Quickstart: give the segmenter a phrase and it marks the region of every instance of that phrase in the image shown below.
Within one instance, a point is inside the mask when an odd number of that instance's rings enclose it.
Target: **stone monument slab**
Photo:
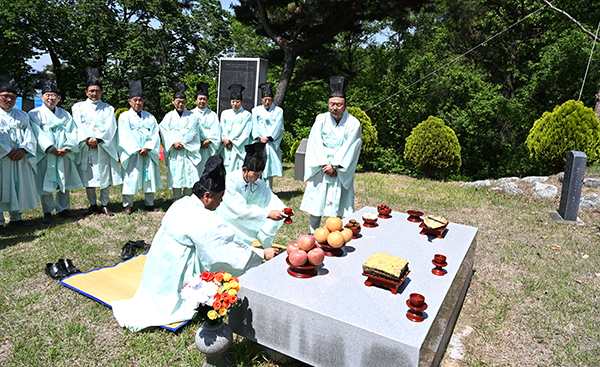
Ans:
[[[393,211],[389,219],[380,218],[375,228],[362,227],[361,238],[351,240],[345,247],[342,257],[326,257],[323,265],[319,266],[317,276],[305,280],[288,275],[285,253],[239,277],[242,288],[238,294],[242,302],[241,307],[232,310],[229,321],[233,331],[269,348],[315,366],[438,366],[449,340],[471,279],[475,253],[477,228],[450,222],[442,238],[420,234],[419,224],[408,221],[408,214]],[[410,273],[397,294],[376,286],[365,287],[366,277],[362,275],[362,265],[373,253],[382,252],[409,260]],[[419,323],[410,321],[406,316],[408,309],[406,302],[412,292],[423,294],[428,307],[425,311],[425,320]],[[435,254],[447,255],[446,275],[434,276],[432,260]],[[344,223],[353,218],[362,223],[362,214],[369,212],[377,213],[375,208],[366,207],[344,219]]]
[[[305,162],[306,150],[307,152],[308,139],[302,139],[295,153],[294,180],[299,181],[303,181],[304,179]]]
[[[564,179],[562,187],[558,212],[564,221],[576,221],[578,217],[579,204],[581,195],[587,157],[584,152],[576,151],[571,151],[567,153]]]

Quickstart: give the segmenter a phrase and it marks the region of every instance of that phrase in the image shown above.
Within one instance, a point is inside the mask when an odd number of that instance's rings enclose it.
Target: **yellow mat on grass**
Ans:
[[[119,263],[113,266],[96,269],[88,272],[75,274],[67,278],[63,279],[60,283],[108,307],[112,301],[132,298],[137,290],[142,279],[142,274],[146,257],[144,253],[127,260]],[[175,331],[188,322],[178,322],[162,326],[164,328],[170,330]]]

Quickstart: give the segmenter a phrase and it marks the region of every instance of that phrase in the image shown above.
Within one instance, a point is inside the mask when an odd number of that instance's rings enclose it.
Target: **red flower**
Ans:
[[[234,296],[230,296],[230,301],[233,305],[234,304],[238,301],[238,299],[237,295],[232,295]]]
[[[212,272],[206,271],[202,273],[200,279],[201,277],[201,280],[208,282],[212,281],[214,277],[214,274]]]
[[[224,301],[223,300],[222,307],[226,309],[230,308],[231,305],[229,301]]]
[[[239,281],[237,277],[232,277],[230,281],[234,281],[239,284]]]
[[[219,272],[215,273],[215,278],[219,283],[223,281],[223,272]]]
[[[213,304],[213,308],[214,310],[218,310],[222,307],[222,303],[220,301],[216,300]]]

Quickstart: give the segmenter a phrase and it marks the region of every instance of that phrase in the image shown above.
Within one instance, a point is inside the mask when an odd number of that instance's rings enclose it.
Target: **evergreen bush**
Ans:
[[[362,135],[362,145],[359,160],[359,164],[367,165],[373,157],[373,154],[377,145],[378,139],[378,133],[370,118],[361,108],[349,106],[347,108],[348,113],[358,119],[361,125]]]
[[[115,116],[117,124],[118,124],[120,114],[130,109],[128,108],[120,108],[116,110],[115,111]]]
[[[292,145],[291,149],[290,150],[290,156],[293,162],[293,159],[295,159],[295,155],[296,151],[299,146],[301,142],[301,140],[296,140]]]
[[[404,158],[428,176],[439,177],[445,177],[453,173],[457,172],[461,165],[461,150],[456,133],[439,118],[430,116],[427,120],[423,121],[412,130],[411,134],[407,137],[404,152]]]
[[[570,150],[583,151],[587,156],[587,163],[592,164],[598,161],[600,157],[600,121],[592,109],[584,106],[583,102],[570,100],[557,107],[551,112],[544,112],[541,118],[535,121],[525,143],[529,151],[530,159],[536,164],[549,166],[553,170],[562,169],[566,161],[566,155]]]

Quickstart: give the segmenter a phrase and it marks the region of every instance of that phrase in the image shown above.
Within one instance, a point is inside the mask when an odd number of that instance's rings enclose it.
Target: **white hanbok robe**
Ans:
[[[174,110],[166,114],[159,126],[164,146],[164,150],[165,162],[168,168],[167,181],[167,188],[192,188],[194,184],[198,181],[202,172],[198,172],[198,166],[202,160],[200,153],[201,140],[196,115],[189,110],[185,109],[181,116]],[[179,142],[183,145],[183,149],[177,150],[172,147],[175,142]]]
[[[231,140],[232,144],[232,149],[230,150],[224,147],[221,153],[224,160],[224,164],[227,172],[229,173],[242,168],[246,153],[245,146],[252,143],[252,115],[242,107],[237,112],[232,109],[225,110],[221,114],[222,139],[227,138]]]
[[[0,212],[9,211],[21,213],[29,209],[37,209],[39,202],[39,198],[35,187],[36,155],[36,141],[32,130],[29,125],[27,113],[14,108],[9,110],[0,109]],[[28,153],[19,161],[13,161],[6,156],[12,151],[22,147]]]
[[[45,105],[43,105],[30,111],[28,115],[30,124],[38,143],[36,156],[37,160],[36,186],[40,196],[73,190],[83,187],[75,162],[79,149],[76,125],[71,116],[66,110],[56,107],[54,112]],[[66,148],[70,151],[65,156],[56,156],[46,151],[51,147],[62,149]]]
[[[354,176],[359,157],[362,140],[362,135],[360,123],[357,119],[345,111],[338,125],[329,112],[318,115],[310,133],[305,160],[305,169],[304,180],[307,184],[301,204],[300,209],[314,216],[333,216],[344,217],[354,212]],[[336,166],[337,176],[331,177],[323,173],[322,168],[328,164]]]
[[[157,122],[154,116],[145,110],[141,112],[142,116],[141,119],[134,110],[130,109],[119,116],[118,132],[120,157],[123,180],[122,195],[135,195],[140,189],[145,193],[155,193],[158,189],[163,188],[159,167],[160,134]],[[148,155],[145,157],[137,153],[143,148],[149,149]]]
[[[276,176],[282,176],[282,162],[280,146],[284,131],[284,127],[283,110],[273,104],[268,111],[263,105],[255,107],[252,111],[253,121],[253,138],[266,137],[270,136],[274,140],[266,142],[265,150],[267,157],[265,168],[263,172],[263,177],[266,178]]]
[[[261,244],[263,248],[271,247],[276,232],[283,224],[283,220],[275,221],[267,218],[270,210],[283,210],[286,206],[271,190],[264,181],[260,180],[253,184],[248,184],[247,189],[245,191],[246,183],[243,178],[242,170],[238,170],[227,174],[226,182],[226,191],[223,197],[223,201],[216,211],[217,213],[235,233],[236,237],[236,241],[241,242],[249,246],[257,239]]]
[[[211,144],[206,148],[200,148],[201,161],[198,166],[198,170],[201,176],[204,170],[206,162],[210,156],[218,155],[223,148],[221,140],[221,126],[217,114],[209,108],[201,109],[197,107],[191,111],[196,115],[200,132],[201,141],[210,140]]]
[[[111,302],[114,315],[121,326],[127,327],[134,332],[147,327],[167,324],[191,319],[195,313],[181,307],[181,290],[192,275],[201,274],[206,270],[212,272],[224,270],[235,276],[239,276],[251,268],[260,265],[264,259],[247,246],[233,243],[234,234],[214,212],[206,209],[196,195],[191,195],[174,202],[163,218],[161,226],[155,236],[145,262],[141,283],[132,299]]]
[[[77,126],[77,130],[80,152],[77,158],[77,164],[81,180],[84,187],[98,187],[103,189],[113,185],[118,185],[122,183],[118,161],[118,139],[114,108],[103,101],[94,101],[88,99],[85,101],[76,103],[72,108],[72,116]],[[100,140],[96,149],[90,149],[85,141],[88,137]]]

